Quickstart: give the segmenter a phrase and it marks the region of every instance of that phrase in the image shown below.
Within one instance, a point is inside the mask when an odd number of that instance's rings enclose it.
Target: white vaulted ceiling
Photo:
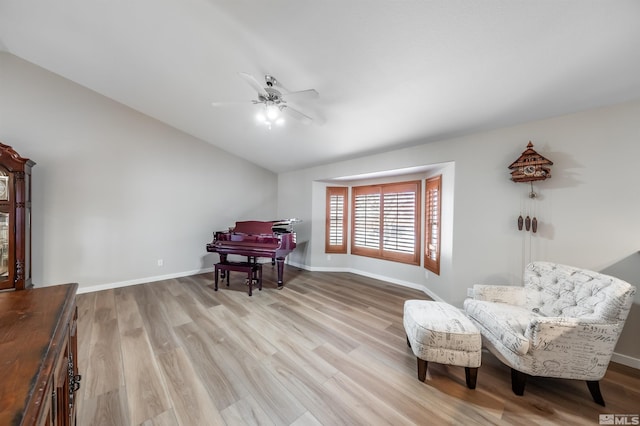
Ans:
[[[221,148],[275,172],[281,172],[402,147],[640,98],[640,1],[573,0],[499,1],[456,0],[430,1],[333,0],[0,0],[0,48]],[[264,74],[272,74],[289,90],[317,89],[320,99],[300,101],[294,106],[317,119],[310,126],[290,119],[284,127],[270,130],[255,123],[255,93],[237,74],[246,71],[262,81]],[[213,107],[211,102],[248,101],[244,104]]]

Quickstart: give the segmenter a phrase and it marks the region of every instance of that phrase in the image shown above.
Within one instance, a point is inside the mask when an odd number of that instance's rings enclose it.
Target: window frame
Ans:
[[[421,199],[421,180],[397,182],[372,185],[356,186],[352,186],[351,203],[352,210],[351,215],[351,254],[416,265],[420,266],[421,248],[421,210],[422,206]],[[384,248],[385,240],[385,227],[384,194],[404,193],[402,192],[412,192],[415,196],[413,218],[413,253],[405,253],[387,249]],[[356,245],[358,237],[356,235],[358,228],[356,224],[356,215],[359,213],[356,202],[357,197],[373,194],[379,194],[378,229],[378,244],[376,248],[370,247],[365,247]]]
[[[325,224],[325,253],[347,254],[347,231],[348,223],[347,221],[349,209],[348,187],[326,187],[326,201]],[[332,244],[331,238],[332,232],[332,207],[331,198],[333,197],[342,197],[343,201],[343,206],[342,217],[340,218],[342,229],[342,244]]]
[[[442,174],[425,179],[425,221],[424,268],[440,276],[441,237],[442,225]],[[437,196],[437,205],[433,202],[434,198],[432,195],[435,192]],[[432,250],[433,244],[429,244],[435,239],[436,243]]]

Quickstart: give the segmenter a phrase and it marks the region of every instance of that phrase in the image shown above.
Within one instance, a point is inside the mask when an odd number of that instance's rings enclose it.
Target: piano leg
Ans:
[[[217,265],[215,265],[214,270],[214,291],[218,291],[218,283],[219,269]]]
[[[227,261],[227,254],[225,254],[219,253],[220,261],[220,263],[226,263]],[[225,270],[221,270],[220,272],[220,276],[222,280],[224,280],[226,275],[225,276],[226,272]]]
[[[277,287],[278,285],[278,289],[282,289],[284,285],[283,282],[284,259],[285,258],[277,258],[276,261],[277,266],[278,282]]]

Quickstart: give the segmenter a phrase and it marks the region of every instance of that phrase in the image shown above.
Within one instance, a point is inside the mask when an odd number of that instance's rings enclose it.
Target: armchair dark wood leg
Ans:
[[[594,401],[595,402],[601,406],[605,406],[605,403],[600,391],[599,382],[600,381],[586,381],[589,390],[591,394]]]
[[[406,339],[407,345],[410,349],[411,347],[410,341],[407,335],[406,337]]]
[[[513,391],[516,395],[521,396],[523,395],[527,377],[527,374],[523,373],[512,368],[511,370],[512,388]]]
[[[427,361],[417,358],[418,375],[418,379],[423,382],[425,381],[426,377],[427,365],[428,365]]]
[[[478,368],[475,368],[465,367],[465,375],[467,387],[470,389],[474,389],[476,388],[477,378]]]

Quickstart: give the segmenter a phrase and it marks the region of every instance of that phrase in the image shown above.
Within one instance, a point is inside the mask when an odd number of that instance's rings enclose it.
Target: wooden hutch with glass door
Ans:
[[[21,290],[32,286],[31,263],[31,170],[35,162],[26,158],[21,157],[12,147],[0,143],[0,290]]]
[[[76,393],[80,387],[81,377],[78,373],[77,350],[77,322],[78,314],[75,296],[78,287],[76,283],[36,288],[32,288],[31,261],[31,170],[34,162],[21,156],[9,146],[0,143],[0,362],[3,377],[0,381],[0,425],[43,426],[76,426]]]

